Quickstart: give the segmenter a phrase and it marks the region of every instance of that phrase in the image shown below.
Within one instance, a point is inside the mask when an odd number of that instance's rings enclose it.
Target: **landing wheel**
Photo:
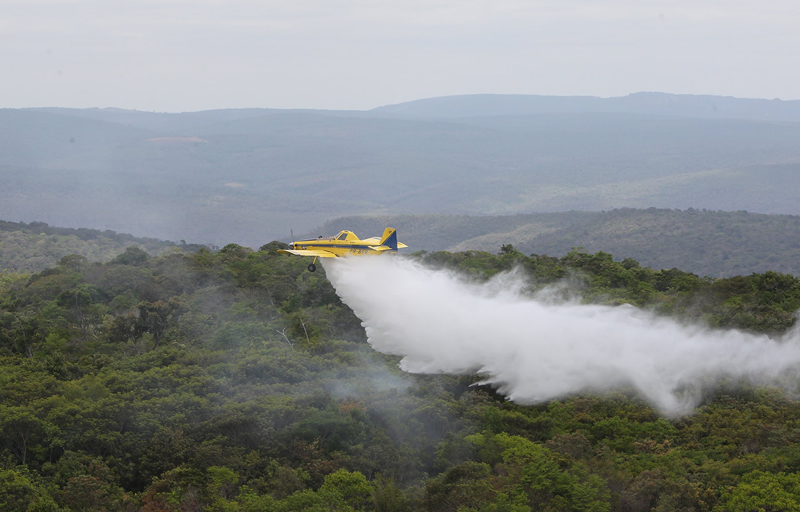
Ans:
[[[312,263],[308,265],[308,270],[311,272],[315,272],[316,268],[316,265],[313,263]]]

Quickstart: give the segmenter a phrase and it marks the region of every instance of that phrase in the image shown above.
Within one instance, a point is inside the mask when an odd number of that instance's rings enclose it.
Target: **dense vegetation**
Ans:
[[[129,246],[136,246],[154,254],[175,246],[174,243],[148,238],[138,238],[128,234],[117,233],[110,230],[103,231],[83,228],[78,229],[54,227],[42,222],[20,223],[0,221],[0,271],[13,272],[36,272],[55,266],[64,255],[77,254],[85,257],[90,261],[108,261],[120,254]],[[197,250],[197,245],[188,248]]]
[[[643,265],[658,269],[678,267],[702,276],[727,277],[771,270],[800,276],[800,216],[755,214],[744,211],[732,212],[718,211],[623,208],[604,212],[566,212],[500,216],[406,215],[398,216],[361,216],[347,217],[328,222],[312,234],[334,233],[343,228],[366,234],[380,233],[386,225],[395,227],[403,241],[416,250],[445,250],[454,251],[477,250],[491,251],[503,244],[512,244],[522,251],[562,256],[577,246],[588,252],[602,251],[634,258]]]
[[[601,396],[586,394],[535,406],[510,404],[487,387],[472,387],[475,377],[407,375],[396,369],[396,359],[372,352],[358,320],[337,298],[323,271],[308,273],[303,260],[276,254],[277,241],[254,251],[231,244],[218,251],[170,252],[154,257],[133,246],[109,263],[92,263],[77,255],[64,257],[56,267],[32,275],[4,275],[0,280],[0,507],[8,511],[187,511],[414,510],[447,511],[699,511],[800,510],[800,447],[797,443],[800,406],[777,389],[717,385],[693,416],[666,420],[627,388]],[[481,279],[518,266],[539,286],[566,278],[591,302],[629,303],[718,325],[778,334],[794,324],[793,312],[800,306],[800,279],[774,272],[717,280],[701,278],[676,269],[653,271],[628,258],[616,263],[609,254],[572,251],[562,258],[523,254],[506,245],[498,255],[477,252],[416,254],[429,265],[457,269]]]

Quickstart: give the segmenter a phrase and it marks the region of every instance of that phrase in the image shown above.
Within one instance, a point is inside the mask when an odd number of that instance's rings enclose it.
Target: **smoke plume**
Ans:
[[[712,330],[698,326],[689,326],[627,306],[617,307],[556,302],[541,294],[533,298],[523,293],[524,279],[513,272],[499,276],[484,284],[471,283],[450,272],[430,269],[402,257],[363,257],[324,261],[328,276],[342,299],[362,321],[371,345],[380,352],[402,356],[401,368],[408,372],[464,374],[478,372],[510,399],[522,403],[535,403],[586,390],[605,390],[630,384],[666,414],[676,415],[690,412],[699,402],[703,384],[724,377],[749,380],[756,383],[777,382],[779,378],[796,377],[800,364],[800,341],[795,331],[778,340],[733,330]]]

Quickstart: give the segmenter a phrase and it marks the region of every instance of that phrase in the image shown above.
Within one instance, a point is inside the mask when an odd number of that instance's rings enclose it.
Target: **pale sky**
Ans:
[[[403,1],[341,0],[0,0],[0,107],[62,106],[67,107],[116,107],[170,112],[239,107],[362,109],[427,97],[479,93],[616,96],[641,91],[790,99],[800,99],[800,3],[796,0],[747,1],[743,0],[407,0]]]

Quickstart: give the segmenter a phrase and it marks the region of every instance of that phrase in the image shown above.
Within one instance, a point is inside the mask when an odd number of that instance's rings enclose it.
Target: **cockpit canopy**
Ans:
[[[352,231],[342,230],[335,238],[335,240],[340,241],[354,240],[358,240],[358,238]]]

